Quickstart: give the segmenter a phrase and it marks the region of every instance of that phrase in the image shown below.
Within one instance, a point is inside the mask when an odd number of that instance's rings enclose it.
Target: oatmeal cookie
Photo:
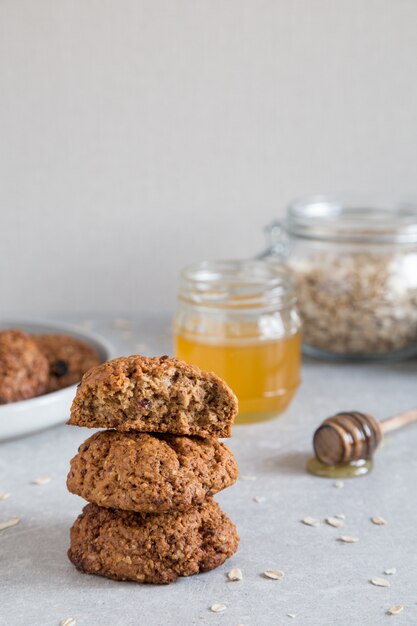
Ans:
[[[236,551],[238,542],[235,526],[221,510],[217,503],[208,498],[201,506],[192,508],[185,512],[173,512],[164,514],[136,513],[105,508],[92,504],[88,504],[71,528],[71,546],[68,552],[69,559],[80,571],[118,580],[129,580],[148,583],[167,583],[174,582],[178,576],[187,576],[216,568]]]
[[[100,358],[96,351],[87,343],[68,335],[60,334],[47,334],[45,335],[38,335],[33,337],[38,347],[48,360],[49,366],[49,376],[47,384],[47,391],[51,392],[72,385],[79,382],[86,371],[100,363]]]
[[[92,369],[84,375],[72,405],[69,424],[80,426],[103,428],[114,428],[121,431],[134,430],[142,432],[168,432],[174,434],[225,437],[231,436],[231,426],[237,411],[237,398],[224,382],[212,372],[203,372],[198,368],[183,361],[166,357],[149,358],[134,355],[111,360]]]
[[[29,335],[17,328],[0,332],[0,404],[4,404],[34,397],[45,392],[48,378],[48,364],[47,360]]]
[[[208,497],[233,484],[238,477],[238,468],[232,452],[223,444],[215,439],[204,439],[196,437],[165,435],[152,435],[144,433],[123,433],[109,430],[98,432],[81,444],[78,454],[72,459],[67,481],[68,490],[98,505],[132,511],[160,513],[172,510],[184,510],[201,503]]]

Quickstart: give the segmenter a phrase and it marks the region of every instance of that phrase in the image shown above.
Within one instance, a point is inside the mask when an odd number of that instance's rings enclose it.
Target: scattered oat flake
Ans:
[[[340,480],[336,480],[333,484],[333,485],[335,488],[339,488],[339,489],[344,487],[344,482]]]
[[[305,517],[302,521],[303,524],[310,526],[318,526],[320,522],[318,519],[311,517]]]
[[[283,580],[285,575],[283,571],[277,570],[268,569],[263,572],[264,577],[275,580]]]
[[[0,531],[4,530],[8,528],[16,525],[20,522],[20,518],[16,517],[13,517],[8,520],[4,522],[0,523]]]
[[[346,518],[345,514],[342,513],[338,513],[333,516],[338,519],[345,520]]]
[[[130,330],[132,327],[132,323],[130,320],[118,318],[113,320],[112,325],[113,327],[118,329],[121,330]]]
[[[387,575],[392,575],[396,574],[396,570],[397,571],[395,567],[391,568],[389,568],[384,571],[384,574]]]
[[[343,526],[343,522],[342,520],[335,517],[330,517],[325,520],[327,524],[335,528],[340,528]]]
[[[76,620],[73,618],[68,618],[64,620],[63,619],[60,623],[60,626],[75,626],[76,624]]]
[[[216,603],[211,606],[210,609],[212,612],[216,612],[217,613],[225,611],[227,607],[222,603]]]
[[[375,577],[370,580],[370,581],[372,585],[383,587],[390,587],[390,584],[388,580],[379,577]]]
[[[387,523],[387,522],[384,518],[377,516],[375,516],[371,518],[372,523],[376,525],[386,525]]]
[[[257,496],[253,498],[254,502],[259,503],[261,503],[265,501],[266,499],[265,497],[261,496]]]
[[[253,481],[257,479],[257,477],[252,475],[241,475],[239,476],[240,480],[249,481]]]
[[[394,606],[389,609],[388,608],[387,614],[391,615],[395,615],[398,614],[403,611],[404,607],[404,606],[400,604]]]
[[[242,572],[240,568],[233,568],[228,574],[228,579],[231,581],[241,581],[243,578]]]
[[[296,614],[291,613],[287,613],[287,616],[291,618],[295,618],[296,616]]]
[[[5,493],[0,493],[0,501],[3,501],[10,497],[11,494],[9,493],[3,492]]]
[[[339,541],[343,542],[344,543],[357,543],[359,540],[359,538],[352,536],[341,536],[340,538],[339,536]]]
[[[46,476],[41,476],[37,478],[32,481],[32,484],[40,485],[44,485],[49,483],[51,480],[51,478],[52,477],[44,475]]]

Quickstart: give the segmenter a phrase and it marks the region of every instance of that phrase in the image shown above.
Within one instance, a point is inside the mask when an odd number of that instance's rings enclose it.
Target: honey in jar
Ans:
[[[185,269],[180,276],[179,305],[174,328],[175,356],[206,370],[212,371],[225,380],[238,397],[239,407],[238,423],[261,421],[274,417],[286,409],[300,383],[300,324],[291,282],[286,269],[274,263],[258,261],[230,261],[202,263]]]

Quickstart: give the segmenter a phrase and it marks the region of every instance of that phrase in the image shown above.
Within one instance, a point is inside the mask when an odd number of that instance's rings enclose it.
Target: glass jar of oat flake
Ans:
[[[178,295],[178,306],[174,326],[174,347],[176,356],[205,370],[213,371],[227,382],[238,397],[239,407],[238,423],[258,422],[274,417],[285,410],[299,386],[301,353],[300,322],[293,285],[287,268],[272,262],[253,260],[203,262],[187,267],[181,272]]]
[[[383,202],[374,203],[342,200],[321,196],[315,196],[292,202],[282,223],[273,224],[266,228],[270,246],[263,256],[286,260],[293,273],[303,327],[303,346],[307,354],[324,357],[358,359],[404,358],[417,353],[417,209],[415,205]]]

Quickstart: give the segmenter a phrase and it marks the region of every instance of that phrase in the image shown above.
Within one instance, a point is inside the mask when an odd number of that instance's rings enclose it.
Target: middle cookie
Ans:
[[[238,468],[233,453],[222,443],[214,439],[204,439],[196,437],[141,433],[106,430],[94,434],[81,445],[77,454],[71,461],[71,467],[67,479],[67,486],[69,491],[101,506],[139,512],[161,513],[173,510],[183,511],[192,506],[202,503],[206,498],[233,484],[238,477]]]

